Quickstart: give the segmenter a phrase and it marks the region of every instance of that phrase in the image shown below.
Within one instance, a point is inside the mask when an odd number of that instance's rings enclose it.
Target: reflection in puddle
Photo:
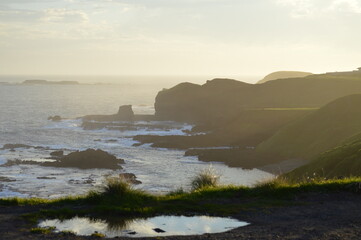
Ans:
[[[242,227],[248,225],[248,223],[239,221],[235,219],[227,218],[200,216],[191,217],[181,216],[160,216],[146,219],[131,219],[133,220],[117,218],[104,220],[75,217],[69,220],[48,220],[42,221],[39,225],[39,227],[56,227],[56,231],[71,231],[78,235],[90,235],[96,232],[104,234],[108,237],[124,236],[133,237],[161,236],[182,235],[194,235],[208,233],[215,233],[224,232],[238,227]]]

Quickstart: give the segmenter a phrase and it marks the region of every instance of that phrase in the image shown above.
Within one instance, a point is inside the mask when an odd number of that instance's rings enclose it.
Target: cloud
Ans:
[[[43,14],[42,13],[37,11],[19,10],[0,10],[0,21],[4,23],[7,22],[31,22],[36,20],[42,17]]]
[[[318,17],[323,15],[337,12],[346,13],[361,14],[361,0],[274,0],[276,4],[281,6],[288,7],[292,10],[290,12],[291,17],[297,18],[306,17]]]
[[[65,23],[84,22],[88,22],[89,20],[88,16],[85,12],[78,10],[70,10],[63,8],[61,9],[48,9],[44,10],[44,15],[41,20],[45,22],[57,22]]]
[[[330,11],[336,11],[345,12],[361,14],[361,5],[360,1],[356,0],[334,0],[328,9]]]

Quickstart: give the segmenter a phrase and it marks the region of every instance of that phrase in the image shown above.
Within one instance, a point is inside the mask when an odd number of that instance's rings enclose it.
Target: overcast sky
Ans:
[[[316,73],[330,71],[352,70],[361,66],[361,0],[32,0],[0,0],[0,74],[95,74],[118,75],[213,75],[221,76],[240,75],[264,75],[270,72],[280,70],[293,70],[308,71]]]

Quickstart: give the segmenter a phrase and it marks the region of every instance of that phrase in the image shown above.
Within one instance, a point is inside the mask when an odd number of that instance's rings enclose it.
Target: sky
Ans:
[[[334,71],[353,70],[361,65],[361,0],[32,0],[0,0],[0,74],[40,74],[131,75],[169,75],[262,76],[274,71],[285,70],[309,71],[315,73]]]

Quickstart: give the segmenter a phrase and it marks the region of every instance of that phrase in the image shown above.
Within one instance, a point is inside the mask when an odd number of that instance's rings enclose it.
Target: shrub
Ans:
[[[193,191],[206,187],[215,187],[218,185],[220,178],[220,176],[215,170],[212,166],[208,167],[208,168],[201,171],[192,179],[191,183],[191,187]]]
[[[103,187],[103,193],[107,195],[110,195],[119,197],[123,197],[127,195],[129,193],[134,191],[131,184],[123,178],[117,177],[106,178],[106,183]]]

